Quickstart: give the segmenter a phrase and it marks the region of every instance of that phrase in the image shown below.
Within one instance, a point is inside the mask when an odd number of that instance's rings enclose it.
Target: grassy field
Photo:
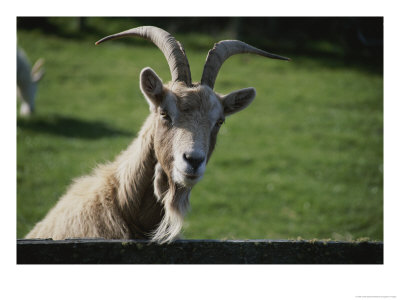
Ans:
[[[354,240],[364,238],[383,241],[383,74],[354,65],[286,53],[278,53],[292,57],[292,62],[277,61],[249,55],[234,56],[223,65],[214,90],[223,93],[250,86],[257,88],[257,96],[253,104],[242,112],[229,118],[221,129],[216,148],[203,180],[194,188],[191,198],[192,209],[185,222],[184,237],[192,239],[315,239]],[[36,115],[28,119],[17,117],[17,237],[21,238],[42,218],[64,192],[73,178],[89,173],[96,164],[111,160],[132,141],[148,113],[148,107],[139,89],[139,73],[142,68],[150,66],[166,81],[170,79],[169,69],[161,52],[148,42],[123,42],[115,41],[94,47],[94,42],[104,35],[75,38],[37,31],[18,30],[18,41],[33,61],[40,57],[46,58],[46,74],[39,87]],[[177,37],[185,46],[194,79],[199,81],[207,51],[216,40],[208,36],[181,35]],[[134,26],[128,26],[114,29],[118,31]]]

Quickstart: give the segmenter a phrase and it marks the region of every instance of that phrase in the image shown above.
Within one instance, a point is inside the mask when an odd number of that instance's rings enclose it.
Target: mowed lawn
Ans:
[[[222,67],[214,90],[223,93],[250,86],[257,89],[257,98],[246,110],[228,118],[220,131],[216,149],[208,165],[204,179],[192,190],[191,201],[192,209],[185,221],[183,233],[189,239],[315,239],[355,240],[365,238],[383,241],[383,79],[381,74],[339,63],[285,53],[278,53],[292,57],[292,62],[272,60],[253,55],[241,55],[230,58]],[[18,31],[18,42],[26,51],[32,62],[41,57],[46,58],[46,74],[40,85],[37,97],[37,114],[29,119],[17,117],[17,237],[21,238],[43,217],[65,191],[74,178],[87,174],[98,164],[113,160],[118,153],[126,148],[136,135],[149,112],[147,104],[139,89],[139,74],[142,68],[150,66],[166,81],[170,80],[169,68],[161,52],[149,42],[129,42],[113,41],[94,47],[95,39],[62,37],[37,31]],[[207,51],[217,41],[208,36],[198,41],[203,44],[201,48],[185,46],[195,82],[199,80]],[[194,36],[177,36],[183,44]]]

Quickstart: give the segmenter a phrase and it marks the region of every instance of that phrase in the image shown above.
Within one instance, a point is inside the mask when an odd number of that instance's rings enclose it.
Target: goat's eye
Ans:
[[[223,125],[224,121],[225,120],[221,119],[217,121],[216,126],[219,127]]]
[[[163,117],[161,118],[167,121],[171,121],[171,119],[167,111],[163,110],[161,110],[160,112],[160,116]]]

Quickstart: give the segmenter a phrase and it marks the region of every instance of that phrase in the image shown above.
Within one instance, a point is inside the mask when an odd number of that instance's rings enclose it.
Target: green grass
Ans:
[[[383,75],[341,63],[336,64],[319,59],[279,53],[293,58],[291,63],[247,55],[232,57],[223,66],[217,79],[215,90],[222,93],[250,86],[257,88],[257,97],[249,108],[229,118],[221,129],[216,148],[203,180],[194,188],[191,198],[192,210],[185,220],[184,238],[197,239],[209,238],[218,239],[294,239],[298,238],[352,240],[366,238],[383,241]],[[139,89],[139,74],[142,67],[150,66],[166,81],[170,79],[168,66],[161,52],[148,42],[135,44],[115,41],[95,47],[94,43],[97,37],[89,36],[78,39],[47,34],[37,31],[18,31],[18,41],[33,61],[42,56],[46,59],[46,74],[40,85],[37,97],[37,114],[29,119],[17,117],[17,237],[21,238],[42,218],[64,192],[72,179],[89,173],[96,164],[111,160],[132,141],[148,113],[148,107]],[[186,47],[194,81],[199,80],[211,38],[203,35],[196,43],[204,43],[198,48]],[[177,37],[185,44],[186,39],[196,41],[195,35]]]

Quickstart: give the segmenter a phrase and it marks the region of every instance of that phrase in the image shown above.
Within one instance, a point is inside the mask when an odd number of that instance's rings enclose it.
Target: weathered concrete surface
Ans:
[[[114,240],[92,239],[72,239],[59,241],[47,240],[17,240],[17,264],[24,264],[383,264],[383,242],[353,242],[266,240],[223,241],[215,240],[179,240],[171,244],[160,245],[140,240]]]

